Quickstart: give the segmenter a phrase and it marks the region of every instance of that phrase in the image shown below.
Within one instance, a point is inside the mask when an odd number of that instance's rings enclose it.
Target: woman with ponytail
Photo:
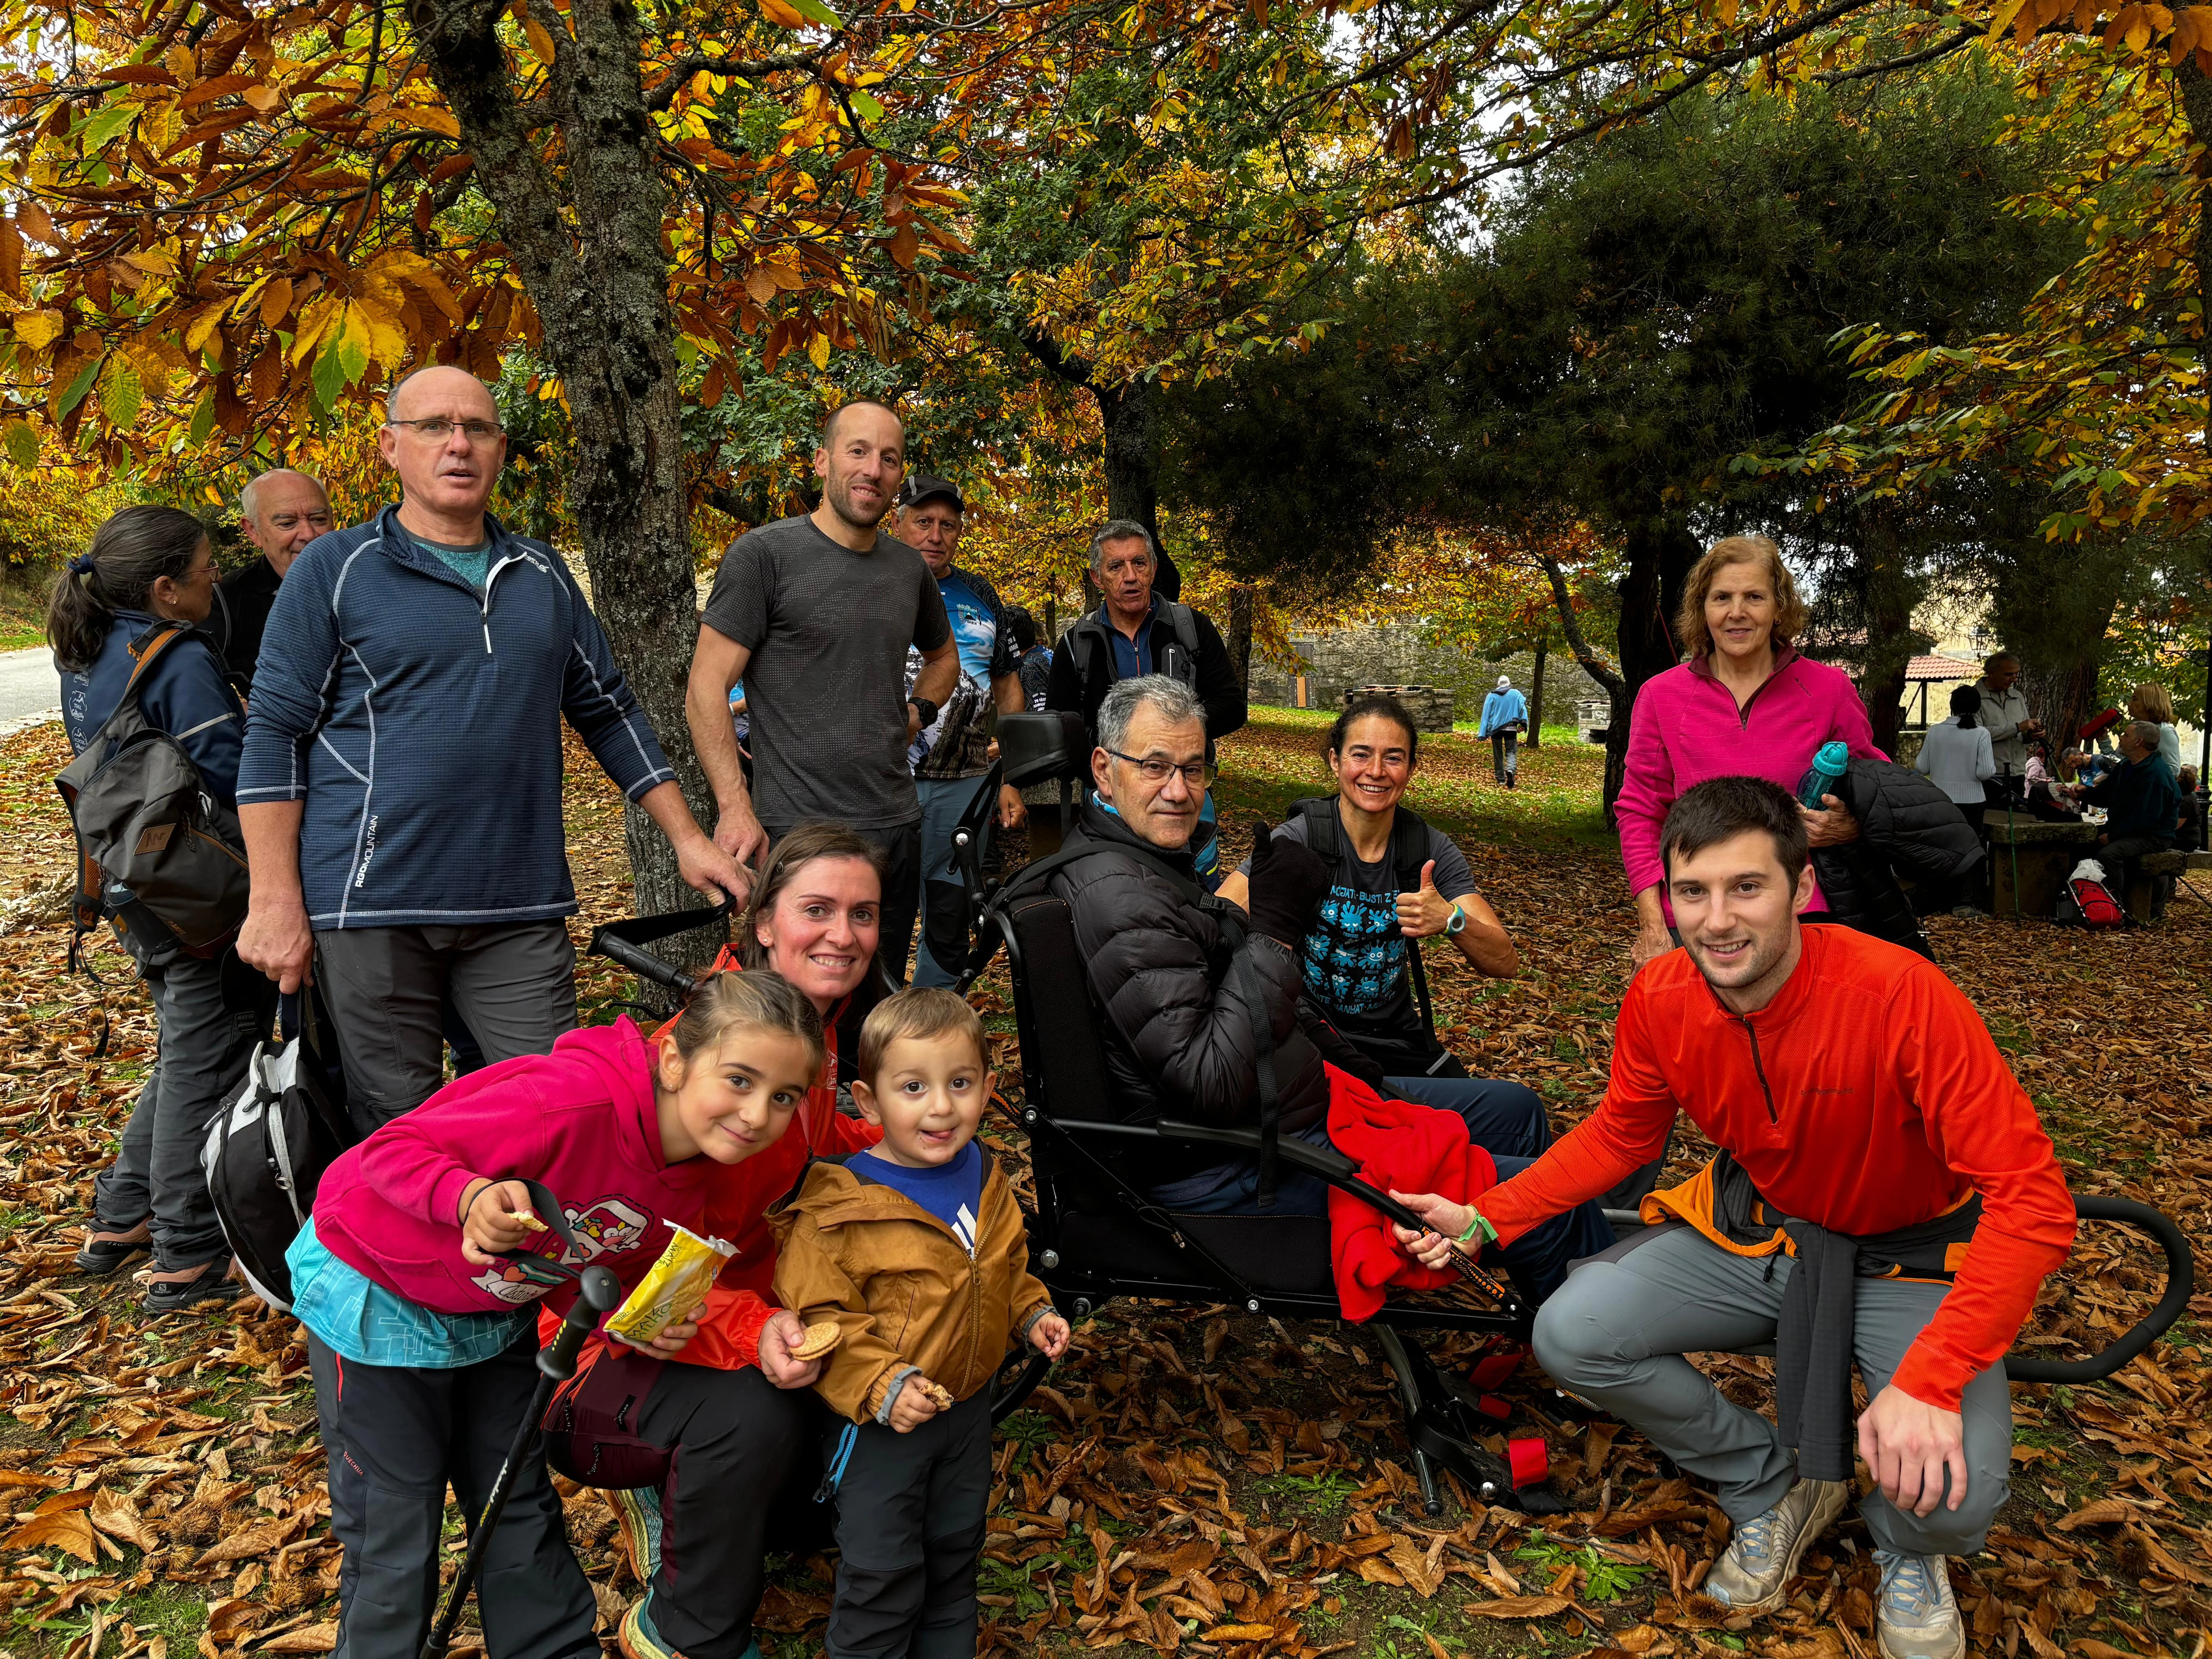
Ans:
[[[211,610],[216,575],[208,540],[198,520],[177,508],[137,505],[114,514],[57,577],[48,604],[47,634],[60,678],[64,725],[74,751],[83,753],[121,703],[143,658],[159,647],[137,682],[139,708],[147,722],[172,736],[194,763],[207,793],[234,807],[245,714],[211,641],[197,629]],[[145,1307],[157,1315],[226,1296],[230,1259],[198,1162],[208,1122],[242,1079],[260,1022],[255,1008],[233,1010],[223,995],[224,959],[186,954],[173,940],[152,941],[118,927],[152,994],[159,1026],[156,1054],[111,1166],[95,1180],[94,1209],[76,1263],[82,1272],[106,1278],[150,1249],[154,1261]],[[162,641],[180,623],[185,636]]]

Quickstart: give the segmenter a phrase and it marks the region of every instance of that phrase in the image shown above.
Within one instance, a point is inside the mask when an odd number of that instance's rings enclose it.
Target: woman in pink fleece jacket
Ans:
[[[1759,535],[1717,540],[1691,571],[1674,623],[1686,660],[1646,682],[1637,696],[1632,719],[1624,782],[1616,806],[1623,860],[1639,916],[1632,958],[1634,968],[1674,947],[1659,849],[1662,825],[1675,799],[1695,784],[1721,775],[1765,777],[1795,793],[1820,747],[1841,739],[1856,758],[1879,758],[1864,705],[1848,675],[1798,654],[1793,641],[1808,616],[1774,541]],[[1856,838],[1859,826],[1832,794],[1826,811],[1804,813],[1812,845],[1830,847]],[[1827,908],[1816,885],[1808,915]]]
[[[781,1136],[824,1060],[820,1019],[811,1003],[778,974],[760,971],[712,979],[667,1035],[651,1045],[629,1020],[562,1036],[550,1054],[512,1060],[463,1078],[336,1160],[320,1181],[313,1217],[289,1249],[296,1315],[306,1328],[329,1471],[332,1532],[343,1545],[340,1650],[349,1659],[413,1659],[429,1629],[447,1484],[469,1517],[480,1510],[533,1391],[538,1305],[565,1306],[575,1290],[544,1255],[559,1250],[565,1266],[604,1265],[629,1290],[662,1254],[670,1224],[701,1226],[708,1171],[761,1152]],[[489,1650],[504,1659],[598,1659],[594,1597],[570,1550],[541,1452],[520,1474],[479,1577],[479,1606]],[[573,1249],[532,1216],[529,1181],[559,1203]],[[678,1352],[696,1327],[675,1324],[652,1346],[662,1356]]]

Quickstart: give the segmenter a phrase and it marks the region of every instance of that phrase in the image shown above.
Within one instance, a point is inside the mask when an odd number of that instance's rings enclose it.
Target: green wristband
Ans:
[[[1495,1241],[1498,1236],[1496,1228],[1478,1212],[1471,1212],[1473,1218],[1466,1230],[1454,1242],[1462,1246],[1475,1240],[1479,1233],[1485,1243]]]

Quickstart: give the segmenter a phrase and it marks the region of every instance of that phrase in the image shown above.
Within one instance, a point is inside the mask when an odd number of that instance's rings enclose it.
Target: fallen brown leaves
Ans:
[[[1850,1520],[1814,1549],[1778,1614],[1745,1621],[1697,1594],[1729,1529],[1705,1492],[1662,1468],[1632,1431],[1529,1418],[1556,1402],[1530,1372],[1513,1389],[1517,1432],[1543,1431],[1574,1512],[1542,1522],[1455,1499],[1434,1522],[1420,1513],[1388,1368],[1356,1328],[1285,1327],[1229,1311],[1120,1304],[1103,1310],[1001,1437],[980,1586],[992,1654],[1173,1653],[1229,1659],[1453,1658],[1542,1649],[1617,1659],[1874,1659],[1873,1577],[1863,1528]],[[0,1616],[15,1659],[227,1659],[332,1650],[337,1576],[304,1355],[290,1323],[245,1302],[195,1317],[146,1322],[127,1275],[106,1285],[70,1271],[76,1227],[152,1053],[145,1006],[112,951],[100,957],[115,1028],[107,1055],[93,1057],[94,988],[62,976],[63,934],[33,914],[0,955]],[[2212,1439],[2200,1327],[2187,1324],[2109,1386],[2018,1389],[2013,1497],[1984,1555],[1953,1565],[1953,1581],[1980,1659],[2203,1659],[2212,1565]],[[1937,920],[1937,952],[1983,1010],[2059,1139],[2075,1184],[2159,1203],[2201,1240],[2212,1209],[2204,1036],[2212,914],[2184,896],[2166,931],[2112,938]],[[1480,1072],[1530,1079],[1569,1121],[1601,1091],[1631,926],[1613,859],[1561,815],[1589,807],[1595,757],[1553,748],[1527,757],[1516,799],[1498,797],[1469,739],[1426,739],[1414,805],[1461,834],[1484,890],[1516,935],[1530,971],[1503,986],[1435,956],[1431,980],[1452,1043]],[[2155,1294],[2153,1261],[2123,1234],[2089,1229],[2067,1278],[2040,1299],[2029,1340],[2058,1355],[2106,1339]],[[47,781],[61,754],[51,726],[0,743],[0,903],[50,881],[69,846]],[[1225,746],[1224,821],[1240,839],[1253,805],[1321,788],[1316,735],[1263,720]],[[570,828],[586,917],[627,913],[619,799],[573,750]],[[760,1621],[771,1659],[813,1652],[828,1604],[830,1565],[810,1547],[778,1570]],[[612,1510],[597,1492],[568,1492],[570,1529],[610,1624],[636,1591]],[[1713,1355],[1699,1360],[1731,1395],[1765,1404],[1766,1361]],[[1002,984],[985,984],[995,1061],[1018,1076]],[[590,963],[579,973],[586,1017],[627,986]],[[1019,1136],[994,1123],[994,1141],[1018,1159]]]

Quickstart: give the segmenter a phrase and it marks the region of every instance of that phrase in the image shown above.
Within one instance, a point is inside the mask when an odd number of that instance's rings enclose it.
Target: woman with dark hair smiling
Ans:
[[[1512,940],[1476,888],[1467,859],[1452,840],[1401,805],[1418,761],[1419,732],[1410,711],[1387,693],[1355,697],[1332,725],[1323,754],[1339,788],[1335,795],[1301,800],[1277,834],[1309,846],[1331,870],[1331,888],[1297,952],[1305,995],[1379,1078],[1370,1078],[1389,1096],[1468,1116],[1476,1142],[1494,1152],[1534,1157],[1550,1142],[1542,1101],[1522,1084],[1470,1079],[1459,1061],[1436,1041],[1425,1016],[1425,988],[1417,956],[1423,940],[1443,936],[1482,975],[1509,978],[1518,975],[1521,962]],[[1224,880],[1220,896],[1243,907],[1249,899],[1249,860]]]

